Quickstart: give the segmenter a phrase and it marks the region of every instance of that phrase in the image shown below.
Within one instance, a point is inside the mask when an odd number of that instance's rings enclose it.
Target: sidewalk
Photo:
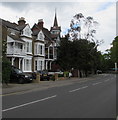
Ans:
[[[32,90],[30,91],[37,90],[43,90],[51,87],[62,86],[63,86],[75,83],[75,82],[84,81],[91,79],[93,78],[91,77],[87,77],[89,78],[68,78],[64,80],[50,81],[40,81],[40,83],[33,83],[19,84],[7,84],[9,85],[3,84],[2,87],[2,95],[11,94],[21,92],[29,91]]]

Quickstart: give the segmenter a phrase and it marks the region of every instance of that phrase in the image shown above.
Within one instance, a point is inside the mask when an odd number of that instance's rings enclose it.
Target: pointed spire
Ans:
[[[55,10],[55,14],[54,23],[53,27],[56,26],[54,27],[58,27],[57,19],[56,14],[56,8]]]

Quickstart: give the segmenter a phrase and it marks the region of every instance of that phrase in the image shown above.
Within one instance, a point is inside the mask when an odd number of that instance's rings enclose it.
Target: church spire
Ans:
[[[56,26],[54,27],[58,27],[57,19],[56,12],[56,8],[55,10],[55,14],[54,23],[53,27]]]

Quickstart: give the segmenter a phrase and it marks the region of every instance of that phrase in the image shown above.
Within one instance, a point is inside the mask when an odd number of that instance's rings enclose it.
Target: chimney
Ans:
[[[20,17],[22,18],[19,18],[18,24],[20,25],[24,25],[26,22],[24,17]]]
[[[43,19],[39,19],[38,22],[38,27],[41,29],[43,29],[43,23],[44,25]]]

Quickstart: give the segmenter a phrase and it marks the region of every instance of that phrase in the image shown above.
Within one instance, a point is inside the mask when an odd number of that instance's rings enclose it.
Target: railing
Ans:
[[[22,56],[26,55],[25,50],[24,50],[17,48],[7,48],[7,54],[12,55],[10,54],[15,55],[24,55]]]

